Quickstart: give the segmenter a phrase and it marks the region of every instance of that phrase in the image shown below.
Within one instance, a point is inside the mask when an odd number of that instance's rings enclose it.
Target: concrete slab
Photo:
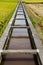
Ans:
[[[22,8],[21,4],[18,8]]]
[[[12,36],[17,36],[15,37],[19,36],[17,37],[21,36],[22,38],[24,36],[25,37],[26,36],[27,38],[28,34],[27,28],[22,28],[24,29],[20,28],[14,28],[12,34]]]
[[[25,38],[11,38],[10,42],[9,49],[31,49],[31,44],[29,39]]]
[[[43,49],[40,49],[39,51],[39,55],[42,65],[43,65]]]
[[[18,8],[18,10],[24,10],[22,8]]]
[[[16,19],[25,19],[24,15],[18,15],[17,14]]]
[[[22,5],[19,5],[19,7],[22,7]]]
[[[15,20],[14,26],[15,25],[26,25],[25,20]]]
[[[24,59],[22,58],[27,59],[31,58],[32,59],[33,58],[33,54],[18,54],[20,53],[16,54],[17,53],[13,54],[8,54],[6,55],[6,59],[9,58],[17,58],[15,59],[19,58]],[[20,65],[21,65],[21,64],[20,63]]]
[[[23,12],[23,10],[18,9],[17,11],[19,12]]]
[[[25,14],[22,12],[17,12],[17,16],[18,14],[23,15]]]
[[[28,55],[28,56],[31,56],[31,58],[28,57],[28,59],[24,59],[23,57],[22,59],[16,59],[16,60],[14,59],[14,57],[13,57],[13,59],[10,57],[11,59],[9,59],[9,62],[7,58],[6,61],[4,62],[4,65],[12,65],[13,64],[13,65],[37,65],[35,64],[34,57],[32,57],[33,55]],[[12,56],[15,56],[15,54],[12,54]],[[11,54],[9,54],[11,56]],[[12,60],[14,60],[12,61]],[[21,55],[20,55],[21,56]],[[15,60],[15,61],[14,61]]]
[[[20,8],[20,6],[18,9],[24,9],[22,7]]]

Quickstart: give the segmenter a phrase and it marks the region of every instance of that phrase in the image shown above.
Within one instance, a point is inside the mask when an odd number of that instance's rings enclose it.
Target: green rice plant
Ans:
[[[18,2],[0,2],[0,36],[1,36],[5,29],[13,13],[16,7]]]

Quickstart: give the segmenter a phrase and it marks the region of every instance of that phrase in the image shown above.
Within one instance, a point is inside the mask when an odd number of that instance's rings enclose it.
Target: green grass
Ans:
[[[20,0],[0,0],[0,2],[18,2]]]
[[[21,0],[24,2],[43,2],[43,0]]]
[[[0,36],[1,36],[5,29],[13,13],[16,7],[18,2],[16,1],[12,2],[8,1],[10,2],[0,2]],[[0,1],[1,1],[2,0],[0,0]]]
[[[32,21],[32,23],[34,26],[34,28],[36,23],[31,16],[29,16],[31,21]]]

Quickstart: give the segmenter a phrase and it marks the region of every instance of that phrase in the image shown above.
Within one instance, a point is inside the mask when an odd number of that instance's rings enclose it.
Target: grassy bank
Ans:
[[[29,16],[31,21],[35,28],[39,36],[42,41],[43,44],[43,4],[25,4],[25,7]]]
[[[0,36],[1,36],[5,29],[13,13],[16,7],[18,2],[17,1],[11,2],[10,0],[8,1],[7,1],[3,0],[5,1],[0,0]]]

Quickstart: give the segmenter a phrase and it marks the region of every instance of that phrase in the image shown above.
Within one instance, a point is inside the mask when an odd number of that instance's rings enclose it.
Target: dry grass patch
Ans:
[[[25,9],[26,7],[27,13],[28,13],[33,24],[36,29],[36,31],[37,31],[39,36],[42,41],[43,44],[43,4],[25,4]]]

